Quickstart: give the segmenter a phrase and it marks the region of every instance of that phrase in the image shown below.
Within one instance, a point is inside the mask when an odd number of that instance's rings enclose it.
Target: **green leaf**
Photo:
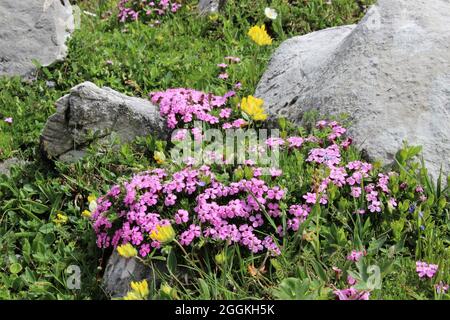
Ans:
[[[43,233],[44,234],[48,234],[54,230],[54,225],[52,223],[48,223],[43,225],[39,228],[39,232]]]
[[[173,249],[171,249],[168,255],[167,260],[167,265],[168,269],[171,274],[175,274],[177,267],[177,260],[175,252]]]
[[[19,274],[17,273],[21,272],[22,268],[21,264],[17,263],[14,263],[9,266],[9,271],[13,274]]]

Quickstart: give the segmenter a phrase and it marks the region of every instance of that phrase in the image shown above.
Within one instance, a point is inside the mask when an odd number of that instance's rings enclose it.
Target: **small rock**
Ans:
[[[136,259],[135,258],[127,259],[120,256],[115,250],[108,260],[103,279],[103,286],[106,292],[114,298],[124,297],[130,289],[130,285],[131,281],[141,281],[145,279],[148,281],[149,285],[154,284],[157,289],[161,283],[157,272],[150,267],[145,265]],[[164,262],[159,261],[152,264],[157,268],[159,272],[166,272],[166,268]]]
[[[210,14],[219,12],[219,11],[225,4],[226,0],[200,0],[198,5],[198,9],[201,14]]]
[[[101,89],[91,82],[85,82],[71,89],[69,94],[59,99],[56,103],[56,113],[49,118],[41,134],[41,150],[48,159],[58,159],[62,161],[76,161],[82,157],[87,147],[96,139],[105,140],[110,139],[112,135],[120,139],[120,143],[130,142],[137,137],[150,135],[163,139],[167,136],[164,123],[159,114],[159,109],[148,100],[127,96],[106,87]]]
[[[15,158],[9,158],[2,162],[0,162],[0,175],[5,174],[3,175],[9,176],[11,167],[15,165],[19,165],[22,166],[27,164],[29,162]]]

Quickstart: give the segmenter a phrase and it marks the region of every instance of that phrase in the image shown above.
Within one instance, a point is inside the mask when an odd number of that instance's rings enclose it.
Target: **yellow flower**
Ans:
[[[176,289],[171,287],[166,283],[163,284],[162,283],[160,289],[163,294],[164,292],[164,294],[172,299],[178,299],[177,291]]]
[[[146,300],[149,294],[148,284],[146,280],[145,279],[139,282],[131,282],[131,291],[129,291],[125,297],[122,298],[125,300]]]
[[[137,255],[137,251],[130,243],[126,243],[128,244],[122,245],[117,247],[117,250],[120,256],[127,258],[135,257]]]
[[[133,291],[129,291],[126,296],[123,297],[123,300],[143,300],[138,294]]]
[[[264,100],[250,96],[246,97],[248,98],[243,98],[241,102],[241,109],[249,116],[254,120],[257,121],[263,121],[267,119],[267,114],[264,113],[264,109],[262,107],[263,103],[264,105]]]
[[[159,151],[155,151],[154,153],[154,157],[155,161],[159,164],[163,164],[165,162],[166,158],[164,153]]]
[[[147,297],[149,293],[148,284],[146,280],[145,279],[139,282],[131,282],[131,286],[132,290],[138,293],[139,295],[143,297]]]
[[[58,213],[57,214],[56,218],[53,219],[53,221],[57,224],[63,224],[67,222],[68,221],[68,217],[62,213],[60,212]]]
[[[92,215],[91,211],[87,210],[85,210],[82,212],[82,216],[87,217],[85,218],[90,218]]]
[[[90,203],[94,201],[96,202],[97,199],[95,195],[92,194],[88,196],[88,202]]]
[[[175,237],[175,232],[171,225],[167,224],[168,225],[160,226],[162,225],[157,225],[156,230],[151,231],[150,238],[153,240],[158,241],[161,243],[167,243],[173,241]]]
[[[268,34],[265,29],[265,25],[260,26],[262,27],[257,26],[253,26],[248,32],[248,34],[252,40],[260,46],[269,45],[273,44],[272,43],[272,39]]]

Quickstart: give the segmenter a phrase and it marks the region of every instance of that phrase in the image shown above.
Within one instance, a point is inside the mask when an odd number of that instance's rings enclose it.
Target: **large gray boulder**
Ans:
[[[68,0],[0,0],[0,76],[4,75],[13,76],[17,75],[29,77],[36,68],[32,62],[35,58],[41,65],[46,66],[54,62],[62,59],[66,56],[67,48],[65,44],[66,39],[74,29],[74,20],[71,6]]]
[[[266,72],[258,85],[255,95],[264,99],[267,111],[274,115],[285,116],[300,123],[303,112],[315,109],[324,115],[348,114],[352,120],[350,132],[358,146],[366,151],[371,158],[390,163],[405,139],[410,145],[423,145],[423,154],[431,174],[436,177],[442,164],[445,173],[450,171],[450,0],[380,0],[368,12],[365,17],[358,25],[327,29],[291,39],[283,43],[273,56]]]
[[[65,95],[56,102],[56,113],[49,118],[41,134],[41,150],[48,159],[58,159],[62,161],[72,161],[77,160],[84,155],[85,149],[94,141],[104,140],[109,141],[112,136],[117,137],[121,143],[127,143],[140,136],[152,135],[159,138],[166,138],[164,122],[159,115],[159,109],[148,100],[127,96],[106,87],[101,89],[91,82],[84,82],[71,89],[69,94]]]

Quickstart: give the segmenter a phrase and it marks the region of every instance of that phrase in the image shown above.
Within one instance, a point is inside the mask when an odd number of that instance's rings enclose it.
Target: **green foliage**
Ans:
[[[269,1],[243,0],[229,0],[223,14],[200,18],[195,11],[196,1],[186,1],[184,7],[159,27],[153,28],[139,22],[122,24],[115,18],[117,1],[77,1],[81,8],[96,13],[96,17],[82,14],[81,28],[75,32],[69,42],[69,55],[65,61],[41,69],[35,82],[29,83],[17,79],[0,78],[0,118],[14,117],[12,126],[0,120],[0,160],[15,156],[34,161],[24,168],[14,168],[10,177],[0,176],[0,299],[87,299],[106,298],[99,285],[108,253],[96,248],[94,234],[88,221],[80,213],[88,207],[87,198],[90,194],[101,195],[113,184],[154,165],[153,152],[164,148],[149,136],[115,150],[106,145],[95,145],[84,160],[71,164],[58,163],[54,166],[37,161],[39,134],[48,116],[55,112],[53,103],[75,85],[87,80],[131,95],[145,97],[149,92],[174,87],[188,87],[223,94],[237,81],[243,83],[242,96],[252,94],[271,54],[280,42],[286,38],[324,28],[358,21],[369,1],[334,0],[330,6],[321,0]],[[172,254],[153,258],[157,261],[162,259],[170,272],[162,275],[164,286],[152,289],[154,298],[171,299],[329,299],[334,297],[331,291],[346,287],[347,275],[357,279],[359,288],[370,290],[374,299],[449,299],[448,295],[437,295],[433,286],[440,281],[450,283],[450,191],[446,177],[442,175],[437,182],[430,181],[424,166],[416,159],[421,150],[417,147],[406,146],[397,154],[397,164],[392,168],[400,174],[390,178],[389,188],[398,202],[398,207],[385,207],[381,213],[362,217],[354,214],[353,209],[360,204],[339,189],[329,188],[328,195],[331,205],[315,209],[296,234],[283,240],[281,256],[273,257],[246,255],[234,246],[215,248],[203,243],[197,245],[198,254],[192,254],[186,261]],[[296,191],[292,197],[300,197],[317,178],[324,174],[305,165],[305,154],[295,152],[282,159],[283,180],[280,186]],[[253,45],[246,35],[249,26],[265,22],[275,45],[261,50]],[[415,271],[415,260],[429,261],[438,264],[440,272],[431,280],[420,280]],[[230,66],[230,78],[225,81],[218,79],[218,65],[226,55],[240,56],[242,60],[240,66]],[[305,117],[305,127],[297,129],[285,120],[279,120],[282,133],[296,129],[303,136],[311,130],[318,115],[310,114]],[[67,288],[68,268],[72,265],[80,266],[82,278],[80,290]],[[348,261],[345,256],[354,248],[365,248],[368,254],[357,264]],[[269,21],[262,12],[267,5],[278,11],[282,23]],[[346,161],[357,160],[361,155],[351,147],[344,155]],[[59,212],[69,217],[66,223],[54,222]],[[235,172],[234,180],[249,175],[244,170]],[[424,187],[423,198],[415,191],[418,186]],[[182,280],[186,277],[193,280],[188,285]],[[339,275],[332,267],[340,269]]]

